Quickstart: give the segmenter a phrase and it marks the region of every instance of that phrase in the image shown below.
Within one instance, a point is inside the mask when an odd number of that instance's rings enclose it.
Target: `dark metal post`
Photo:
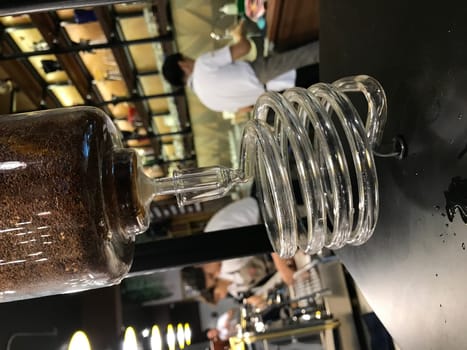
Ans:
[[[47,50],[29,51],[24,52],[16,53],[0,56],[0,61],[10,60],[17,59],[23,59],[31,57],[52,54],[58,55],[61,54],[81,52],[87,51],[88,52],[99,49],[106,49],[116,47],[151,43],[172,40],[173,38],[172,33],[170,32],[167,34],[161,35],[161,36],[130,40],[123,41],[117,40],[113,40],[106,43],[90,44],[78,44],[72,45],[68,47],[55,47]]]
[[[137,244],[134,259],[132,267],[130,271],[130,275],[140,274],[149,271],[172,267],[189,265],[204,262],[228,259],[259,254],[272,252],[273,250],[271,245],[264,225],[255,225],[237,228],[194,235],[184,237],[160,240],[149,243]]]

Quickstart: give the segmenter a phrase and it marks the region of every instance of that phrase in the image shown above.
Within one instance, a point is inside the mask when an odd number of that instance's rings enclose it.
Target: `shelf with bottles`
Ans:
[[[44,54],[27,57],[27,60],[36,73],[43,81],[45,85],[51,85],[48,89],[54,93],[63,106],[67,106],[75,104],[83,104],[84,101],[75,87],[69,84],[70,77],[66,71],[62,68],[58,62],[57,56],[53,54]],[[6,18],[2,18],[2,23],[7,24],[5,31],[18,53],[30,53],[40,51],[49,50],[50,48],[38,28],[35,27],[29,16],[20,16],[21,21],[13,21]],[[66,97],[67,93],[71,95]]]

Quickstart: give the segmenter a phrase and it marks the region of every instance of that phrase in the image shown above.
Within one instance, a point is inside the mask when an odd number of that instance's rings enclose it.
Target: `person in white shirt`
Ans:
[[[195,60],[179,53],[168,56],[164,61],[162,72],[166,80],[174,86],[181,86],[187,84],[194,92],[205,106],[214,111],[226,111],[230,112],[247,111],[254,105],[258,97],[267,90],[272,91],[281,91],[294,86],[300,86],[307,87],[317,81],[319,57],[319,43],[316,41],[293,50],[273,55],[265,58],[260,55],[252,62],[247,62],[241,59],[250,52],[252,43],[246,36],[244,32],[244,22],[242,21],[232,32],[235,44],[204,54]],[[304,68],[304,75],[313,76],[301,82],[303,78],[298,79],[297,69]],[[305,68],[315,67],[310,70]]]
[[[209,294],[203,295],[208,302],[216,303],[229,295],[239,300],[246,294],[265,282],[275,274],[278,282],[282,281],[290,286],[293,282],[294,268],[290,266],[291,261],[282,259],[275,253],[272,253],[270,257],[263,255],[244,257],[206,263],[198,266],[185,267],[182,271],[182,278],[187,284],[201,292],[209,292]],[[251,197],[247,197],[229,204],[217,212],[209,221],[204,231],[208,232],[238,227],[254,225],[260,223],[259,207],[255,199]],[[254,303],[263,301],[252,296],[250,300]]]
[[[240,321],[239,308],[233,308],[228,310],[219,316],[216,323],[216,328],[209,329],[206,333],[208,339],[213,340],[218,339],[222,341],[228,341],[230,337],[236,335],[237,331],[237,326]]]

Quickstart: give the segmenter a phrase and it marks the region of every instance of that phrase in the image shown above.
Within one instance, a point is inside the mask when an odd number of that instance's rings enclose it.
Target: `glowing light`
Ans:
[[[185,343],[187,346],[191,345],[191,334],[192,336],[190,325],[187,323],[185,323],[184,328],[184,333]]]
[[[151,350],[161,350],[162,348],[162,339],[159,327],[156,325],[155,324],[152,328],[151,333],[151,337],[150,342]]]
[[[71,338],[68,346],[68,350],[91,350],[91,346],[88,338],[86,334],[82,331],[76,331]]]
[[[183,350],[185,346],[184,331],[183,325],[180,322],[177,326],[177,339],[179,346],[179,348]]]
[[[254,326],[255,326],[255,328],[256,332],[260,333],[265,331],[265,324],[263,322],[259,321],[260,322],[256,322]]]
[[[136,333],[133,327],[132,328],[131,326],[126,328],[124,336],[123,346],[123,350],[137,350],[138,348]]]
[[[167,327],[167,336],[166,334],[167,344],[170,350],[175,350],[176,340],[176,338],[173,325],[171,324],[170,323]]]
[[[150,333],[150,330],[147,328],[145,328],[141,333],[144,338],[145,338],[149,337]]]

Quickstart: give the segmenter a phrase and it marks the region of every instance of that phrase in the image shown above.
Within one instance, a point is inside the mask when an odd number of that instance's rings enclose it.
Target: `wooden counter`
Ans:
[[[274,44],[277,51],[282,51],[296,47],[317,39],[319,34],[320,19],[319,16],[319,0],[295,0],[291,1],[281,0],[268,0],[266,13],[267,31],[267,38]]]

